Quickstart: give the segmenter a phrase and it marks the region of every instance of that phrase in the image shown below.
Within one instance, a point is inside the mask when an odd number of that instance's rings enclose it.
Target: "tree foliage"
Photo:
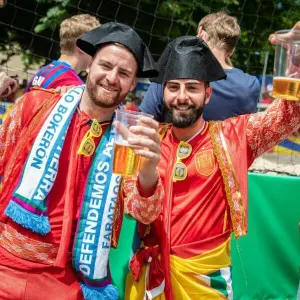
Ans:
[[[168,41],[173,38],[186,34],[195,35],[199,20],[207,14],[223,10],[237,17],[241,25],[242,35],[233,58],[234,65],[252,74],[260,74],[262,71],[265,52],[270,51],[270,58],[272,62],[272,46],[267,42],[268,35],[278,29],[291,28],[294,23],[300,19],[300,0],[287,0],[283,1],[275,0],[220,0],[216,1],[190,0],[93,0],[87,1],[77,0],[13,0],[7,6],[0,10],[0,49],[4,57],[2,64],[11,56],[16,53],[21,54],[26,66],[30,66],[34,62],[58,58],[59,52],[58,33],[59,25],[64,18],[80,13],[88,13],[98,16],[101,23],[117,20],[135,28],[149,47],[155,58],[157,59]],[[273,65],[269,62],[270,71]]]

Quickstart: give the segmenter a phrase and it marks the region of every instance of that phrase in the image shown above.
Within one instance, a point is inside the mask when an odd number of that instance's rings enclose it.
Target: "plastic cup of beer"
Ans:
[[[300,30],[280,30],[275,33],[276,41],[274,68],[273,83],[273,98],[279,98],[289,100],[300,100]]]
[[[113,173],[118,174],[124,176],[136,176],[139,170],[140,165],[141,161],[141,156],[136,154],[133,147],[129,145],[129,144],[126,138],[126,134],[122,134],[117,131],[115,136],[114,147],[113,172]],[[120,110],[115,110],[116,115],[115,120],[120,122],[128,131],[131,126],[139,125],[139,121],[142,116],[146,116],[152,118],[154,116],[140,112]]]

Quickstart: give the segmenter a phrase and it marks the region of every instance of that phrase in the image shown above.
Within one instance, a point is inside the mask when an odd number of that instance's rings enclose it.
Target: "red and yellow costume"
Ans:
[[[171,126],[162,127],[162,156],[159,169],[166,194],[162,213],[156,221],[148,226],[140,226],[143,243],[131,262],[131,272],[127,279],[126,299],[138,300],[143,299],[147,295],[149,299],[174,299],[178,300],[197,299],[232,299],[232,295],[230,271],[230,238],[232,231],[237,239],[247,233],[247,171],[254,159],[275,145],[288,136],[300,126],[300,102],[281,100],[277,99],[265,112],[233,118],[224,121],[207,123],[203,130],[187,142],[192,148],[192,154],[181,161],[187,166],[187,176],[185,180],[173,182],[173,171],[174,165],[178,159],[177,150],[180,142],[173,135]]]
[[[4,211],[18,180],[18,176],[24,165],[31,145],[49,114],[61,96],[49,90],[36,89],[28,93],[18,102],[5,122],[0,128],[0,174],[2,178],[0,190],[0,270],[1,274],[0,293],[0,299],[83,299],[77,277],[72,269],[70,256],[84,187],[93,156],[85,156],[77,154],[79,146],[85,134],[90,128],[91,120],[85,113],[78,110],[74,114],[70,124],[59,162],[59,170],[53,187],[48,196],[49,218],[51,226],[51,232],[44,237],[20,226],[4,215]],[[160,210],[163,194],[162,186],[159,181],[154,195],[146,199],[139,195],[136,179],[132,179],[125,181],[123,190],[124,210],[135,218],[144,223],[152,222],[157,216]],[[116,239],[121,225],[121,218],[115,218],[114,229]],[[94,140],[97,146],[110,122],[103,122],[102,127],[102,135]],[[119,205],[115,215],[121,215],[122,205]],[[154,205],[157,210],[150,210],[149,207]],[[145,201],[150,204],[144,206]]]

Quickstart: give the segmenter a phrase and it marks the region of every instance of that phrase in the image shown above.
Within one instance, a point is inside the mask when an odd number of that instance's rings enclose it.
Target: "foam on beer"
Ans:
[[[274,80],[278,80],[293,81],[300,81],[300,78],[285,77],[281,76],[277,76],[272,79]]]

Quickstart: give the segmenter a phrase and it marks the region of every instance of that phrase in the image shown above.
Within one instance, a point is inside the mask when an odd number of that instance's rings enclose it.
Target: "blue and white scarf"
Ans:
[[[111,125],[105,132],[96,150],[86,183],[81,204],[81,211],[75,236],[73,250],[73,266],[80,278],[84,298],[91,300],[101,299],[114,300],[118,299],[118,289],[111,284],[108,262],[112,232],[114,211],[120,184],[121,177],[112,173],[113,147],[115,132]],[[44,236],[51,231],[47,209],[47,196],[53,187],[59,167],[59,160],[69,126],[74,113],[80,101],[85,86],[73,88],[60,99],[44,123],[35,140],[25,164],[19,184],[14,191],[11,199],[4,213],[18,224]]]

